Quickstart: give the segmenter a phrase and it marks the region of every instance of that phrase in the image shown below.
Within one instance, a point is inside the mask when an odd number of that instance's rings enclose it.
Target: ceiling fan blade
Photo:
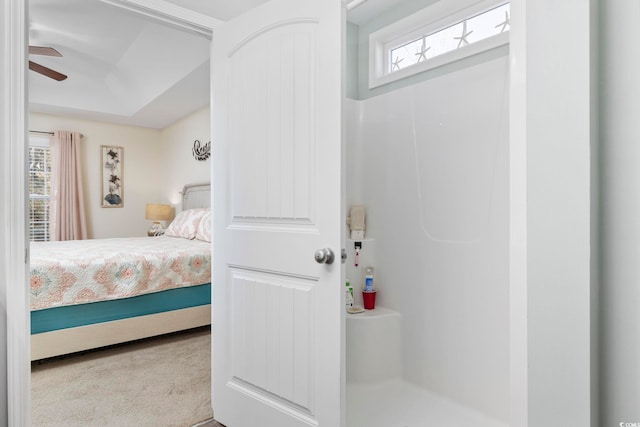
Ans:
[[[55,49],[51,47],[31,46],[29,46],[29,54],[43,55],[48,56],[62,57],[63,55]]]
[[[29,60],[29,69],[36,72],[53,79],[59,81],[66,80],[67,76],[49,68]]]

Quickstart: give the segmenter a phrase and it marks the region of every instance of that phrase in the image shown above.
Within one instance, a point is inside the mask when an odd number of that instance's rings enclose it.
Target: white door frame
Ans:
[[[28,110],[27,83],[28,0],[4,0],[0,14],[1,25],[0,34],[0,76],[4,76],[0,88],[0,158],[0,177],[2,200],[0,207],[0,223],[3,227],[0,233],[0,307],[6,306],[6,317],[7,425],[13,427],[31,426],[30,341],[30,313],[28,277],[28,226],[26,220],[27,205],[26,190],[26,163]],[[161,0],[101,0],[114,5],[211,38],[214,27],[223,22]],[[4,401],[0,405],[0,425],[4,424],[3,415]],[[0,355],[0,369],[4,369],[2,361],[5,355]]]
[[[30,408],[29,305],[27,252],[26,197],[26,124],[27,120],[26,69],[27,53],[26,3],[20,0],[5,0],[0,17],[2,21],[2,45],[0,49],[2,69],[1,107],[0,130],[2,137],[0,144],[2,197],[0,220],[3,228],[0,234],[2,245],[0,251],[1,293],[0,300],[6,308],[7,424],[11,426],[30,425]]]
[[[510,421],[512,426],[528,427],[528,383],[527,310],[528,306],[527,291],[527,151],[526,124],[526,28],[526,8],[517,2],[512,2],[509,52],[510,58],[509,115],[509,266],[510,378]]]

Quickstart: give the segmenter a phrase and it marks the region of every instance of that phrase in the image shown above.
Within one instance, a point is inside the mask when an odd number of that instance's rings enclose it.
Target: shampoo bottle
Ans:
[[[364,290],[366,292],[370,292],[374,290],[374,268],[375,267],[369,266],[365,269]]]
[[[351,286],[349,281],[347,281],[346,284],[345,295],[346,305],[346,309],[349,309],[353,307],[353,289]]]

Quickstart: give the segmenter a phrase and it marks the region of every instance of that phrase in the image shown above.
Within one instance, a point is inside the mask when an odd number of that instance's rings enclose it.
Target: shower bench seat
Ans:
[[[346,314],[346,377],[347,383],[373,383],[402,377],[402,341],[401,316],[399,312],[383,307],[378,306],[373,310],[369,310],[356,314]]]

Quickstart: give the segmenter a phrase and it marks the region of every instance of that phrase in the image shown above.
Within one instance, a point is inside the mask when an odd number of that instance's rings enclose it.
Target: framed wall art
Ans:
[[[101,206],[104,208],[124,207],[123,190],[123,147],[101,145],[102,175],[101,182],[102,190]]]

